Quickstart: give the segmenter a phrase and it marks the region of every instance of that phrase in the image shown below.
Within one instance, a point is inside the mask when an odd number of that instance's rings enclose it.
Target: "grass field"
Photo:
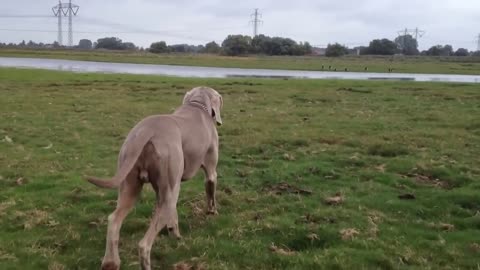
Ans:
[[[219,216],[206,216],[202,174],[183,184],[178,206],[182,240],[177,241],[163,234],[158,237],[152,252],[153,269],[215,269],[478,269],[480,265],[480,95],[477,85],[399,82],[373,82],[310,80],[225,79],[188,79],[125,75],[77,74],[35,70],[0,69],[0,269],[98,269],[103,254],[107,215],[114,209],[116,192],[98,189],[82,180],[82,175],[110,176],[114,173],[117,154],[125,135],[134,124],[147,115],[170,112],[179,105],[185,92],[194,86],[207,85],[216,88],[224,97],[223,126],[219,128],[221,142],[218,192]],[[120,238],[121,269],[138,269],[137,244],[147,229],[155,196],[149,186],[145,186],[141,201],[125,221]]]
[[[19,57],[49,58],[93,61],[112,62],[158,64],[217,67],[255,68],[276,69],[307,70],[322,70],[322,65],[326,71],[329,65],[341,72],[346,68],[352,72],[364,72],[367,66],[369,72],[387,73],[389,68],[393,68],[394,72],[403,73],[462,74],[480,75],[480,57],[410,57],[352,56],[337,58],[333,58],[312,56],[300,57],[278,56],[263,56],[233,57],[204,54],[154,54],[143,52],[105,51],[82,51],[60,50],[30,50],[0,49],[0,56]]]

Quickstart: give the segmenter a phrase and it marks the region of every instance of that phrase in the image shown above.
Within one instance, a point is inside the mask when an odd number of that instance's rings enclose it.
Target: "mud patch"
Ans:
[[[347,88],[342,87],[342,88],[337,89],[337,91],[344,91],[349,92],[356,93],[369,94],[374,92],[371,90],[363,89]]]
[[[305,189],[294,186],[285,182],[281,182],[281,183],[270,185],[266,187],[262,188],[264,192],[273,193],[277,195],[291,194],[304,195],[310,195],[314,193],[310,190]]]

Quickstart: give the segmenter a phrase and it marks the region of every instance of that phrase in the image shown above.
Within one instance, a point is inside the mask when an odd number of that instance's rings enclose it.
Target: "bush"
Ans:
[[[337,43],[334,44],[329,44],[327,47],[326,52],[326,56],[329,57],[339,57],[347,54],[349,49],[344,46]]]
[[[167,46],[166,42],[162,41],[158,42],[156,42],[151,44],[149,51],[153,53],[165,53],[169,52],[168,46]]]

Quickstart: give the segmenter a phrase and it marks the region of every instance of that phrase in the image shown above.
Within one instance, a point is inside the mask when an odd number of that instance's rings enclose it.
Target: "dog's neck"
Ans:
[[[198,107],[202,109],[206,112],[208,113],[206,114],[210,114],[209,110],[208,110],[207,106],[202,103],[198,101],[191,101],[187,103],[193,106]]]

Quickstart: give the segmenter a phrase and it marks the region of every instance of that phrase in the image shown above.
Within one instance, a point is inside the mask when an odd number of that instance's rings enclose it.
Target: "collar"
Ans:
[[[187,104],[189,104],[193,106],[198,107],[202,109],[206,112],[208,113],[206,114],[210,114],[210,113],[207,107],[203,104],[197,101],[191,101]]]

